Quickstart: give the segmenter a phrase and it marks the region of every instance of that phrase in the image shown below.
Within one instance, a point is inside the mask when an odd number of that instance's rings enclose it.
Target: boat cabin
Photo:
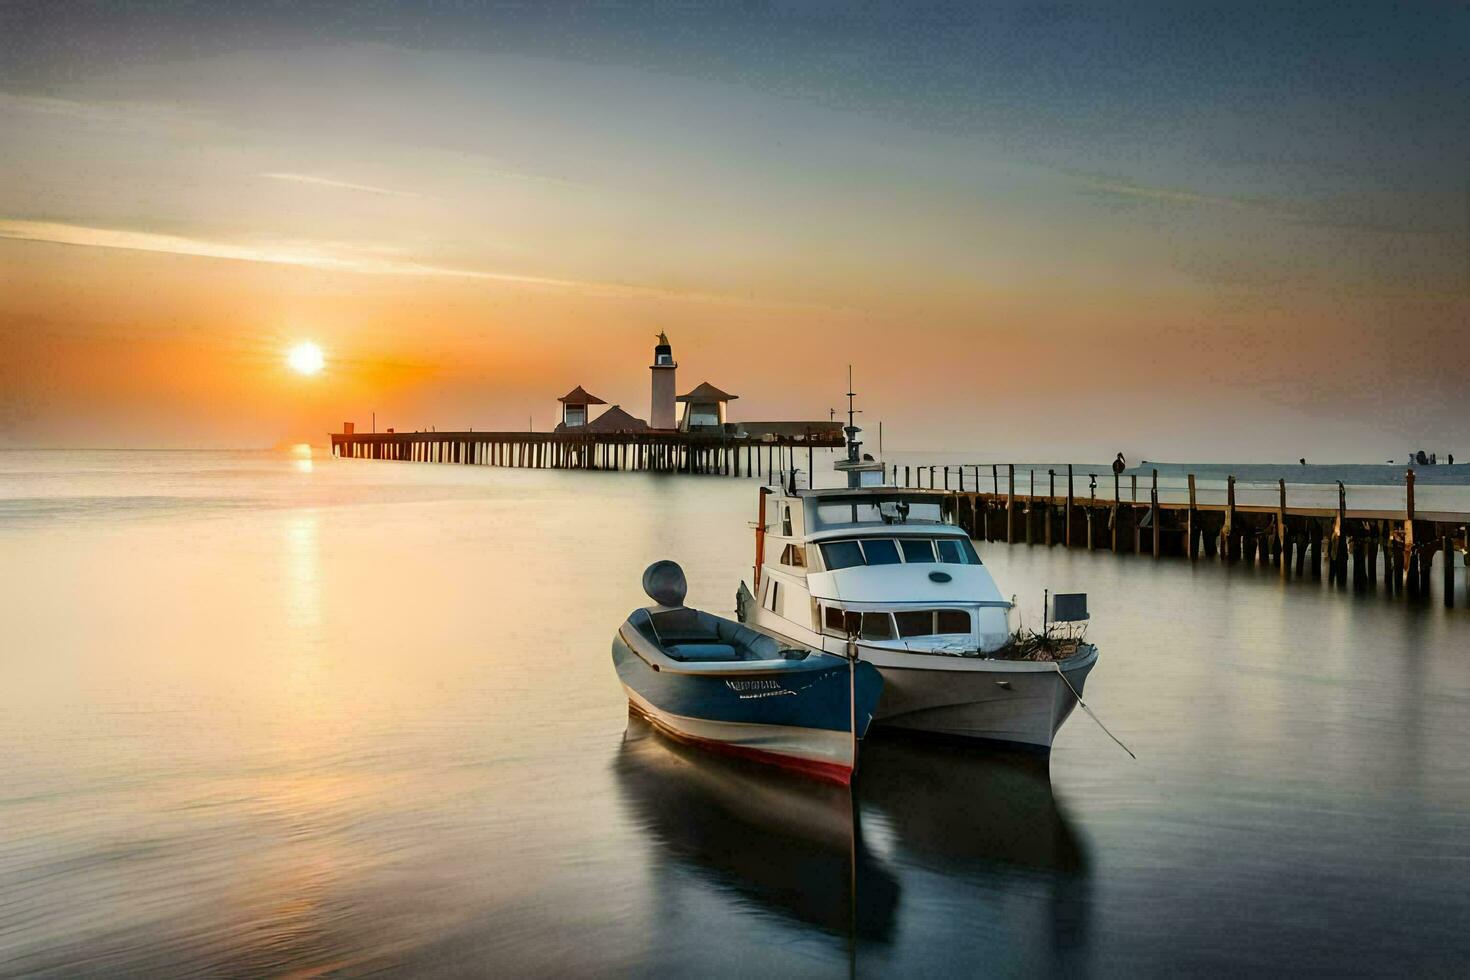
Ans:
[[[817,636],[845,638],[844,612],[861,614],[860,638],[867,645],[919,652],[954,653],[998,648],[1008,640],[1010,603],[1001,597],[967,534],[953,523],[941,494],[884,488],[804,491],[771,496],[764,533],[762,573],[757,576],[755,601],[763,610],[808,629]]]

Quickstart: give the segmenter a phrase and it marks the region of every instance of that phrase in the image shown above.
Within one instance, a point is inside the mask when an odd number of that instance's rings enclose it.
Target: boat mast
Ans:
[[[849,381],[847,396],[849,401],[848,414],[848,424],[844,429],[847,439],[847,460],[849,467],[846,474],[848,488],[856,488],[861,486],[861,478],[857,466],[861,462],[860,449],[862,444],[858,437],[862,430],[855,425],[855,414],[854,399],[852,367],[848,365]]]

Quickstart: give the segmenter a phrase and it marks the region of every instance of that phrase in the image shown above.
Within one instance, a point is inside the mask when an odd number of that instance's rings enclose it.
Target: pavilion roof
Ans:
[[[689,393],[676,397],[677,402],[694,402],[727,401],[736,399],[740,396],[727,393],[706,382],[701,383]]]
[[[582,386],[578,385],[566,395],[559,398],[558,401],[570,405],[579,405],[583,406],[608,404],[603,400],[586,391]]]

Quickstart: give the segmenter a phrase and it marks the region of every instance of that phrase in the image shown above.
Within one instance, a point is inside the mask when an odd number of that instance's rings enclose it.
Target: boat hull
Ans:
[[[886,686],[874,720],[878,725],[955,737],[990,740],[1049,750],[1057,731],[1073,711],[1097,656],[1096,648],[1087,646],[1071,659],[1055,663],[1020,662],[1030,669],[1016,671],[1014,661],[979,661],[976,669],[940,669],[892,664],[878,666]]]
[[[810,669],[707,674],[655,668],[630,648],[620,633],[612,641],[613,660],[631,708],[671,737],[724,754],[745,757],[837,783],[848,784],[855,762],[851,719],[849,668],[847,662],[825,663]],[[873,666],[859,662],[854,666],[858,738],[870,727],[883,681]]]
[[[1070,715],[1098,656],[1097,648],[1087,643],[1073,656],[1057,662],[988,659],[903,652],[858,643],[860,660],[875,665],[884,679],[884,688],[875,713],[875,725],[959,738],[989,740],[1049,751],[1057,731]],[[813,647],[845,642],[814,632],[758,606],[742,584],[736,607],[742,621],[772,634]]]

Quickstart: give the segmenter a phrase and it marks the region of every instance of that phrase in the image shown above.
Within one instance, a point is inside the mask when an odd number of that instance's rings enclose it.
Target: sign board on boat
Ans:
[[[1073,594],[1056,594],[1052,596],[1052,609],[1050,619],[1054,622],[1065,622],[1084,621],[1089,618],[1086,593],[1077,593]]]

